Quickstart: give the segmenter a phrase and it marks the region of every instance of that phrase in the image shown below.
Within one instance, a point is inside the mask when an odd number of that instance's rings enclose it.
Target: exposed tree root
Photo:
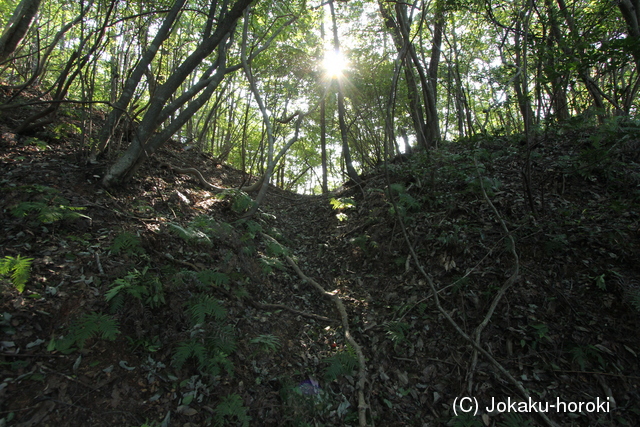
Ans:
[[[520,266],[519,257],[516,251],[514,239],[502,217],[497,209],[488,196],[485,188],[476,157],[474,157],[474,162],[479,180],[480,186],[484,199],[491,208],[499,221],[507,239],[509,240],[509,245],[511,253],[514,259],[514,265],[512,273],[502,286],[494,298],[482,322],[476,328],[474,332],[476,345],[477,347],[481,346],[480,340],[482,332],[489,322],[498,304],[507,291],[517,280],[519,276],[519,270]],[[471,395],[473,382],[473,376],[477,365],[478,355],[478,351],[474,348],[473,354],[468,376],[468,385],[467,390]]]
[[[201,185],[206,188],[206,189],[217,193],[221,192],[225,190],[225,188],[218,187],[210,183],[203,177],[202,173],[195,168],[183,168],[175,166],[165,163],[161,165],[182,174],[188,174],[193,176],[197,178]]]
[[[248,296],[243,299],[256,308],[264,310],[284,310],[300,316],[328,323],[335,323],[335,320],[327,317],[298,310],[281,304],[261,303]],[[165,253],[164,257],[174,262],[188,267],[196,271],[201,271],[202,269],[194,264],[189,262],[180,260],[175,258],[169,254]],[[233,294],[224,289],[218,287],[216,289],[230,299],[234,298]]]
[[[292,258],[285,255],[287,261],[302,280],[310,284],[323,296],[333,301],[337,309],[340,314],[342,326],[344,330],[345,338],[355,351],[359,362],[359,368],[357,385],[358,399],[358,405],[359,425],[363,427],[367,426],[366,412],[368,407],[365,398],[364,392],[366,381],[366,361],[362,349],[351,334],[346,310],[342,301],[335,293],[328,292],[317,282],[313,279],[305,275]],[[277,243],[275,239],[265,234],[261,234],[267,239]]]
[[[433,280],[430,275],[426,272],[412,244],[403,219],[401,215],[397,215],[398,222],[402,231],[407,246],[418,270],[427,282],[433,296],[437,309],[462,338],[471,344],[475,351],[481,354],[487,360],[506,378],[514,385],[524,398],[528,400],[532,399],[530,394],[524,387],[511,373],[474,339],[464,331],[445,309],[441,304],[437,289]],[[488,322],[500,298],[513,282],[517,276],[512,274],[510,278],[506,281],[498,295],[493,302],[489,312],[481,324]],[[552,420],[543,412],[536,413],[544,422],[548,427],[560,427]],[[395,199],[392,198],[391,201],[394,207],[395,212],[399,212]],[[387,171],[387,182],[390,182]],[[475,330],[481,332],[482,328]],[[476,331],[476,336],[480,333]]]

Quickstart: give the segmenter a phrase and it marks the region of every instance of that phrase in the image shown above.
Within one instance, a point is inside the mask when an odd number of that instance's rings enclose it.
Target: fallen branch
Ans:
[[[359,362],[359,369],[357,386],[358,398],[358,405],[359,425],[363,427],[367,426],[366,411],[368,407],[364,395],[364,391],[366,380],[366,361],[362,349],[352,336],[350,330],[348,318],[343,302],[336,294],[327,291],[317,282],[313,279],[305,275],[292,258],[285,254],[285,259],[303,281],[308,283],[314,287],[320,294],[334,303],[340,314],[342,326],[344,330],[345,338],[355,351]],[[261,234],[267,239],[277,244],[277,240],[265,234]]]

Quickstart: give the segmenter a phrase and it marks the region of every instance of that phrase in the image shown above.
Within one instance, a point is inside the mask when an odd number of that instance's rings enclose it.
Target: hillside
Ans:
[[[487,137],[453,143],[432,152],[401,158],[366,174],[361,185],[352,185],[326,196],[305,196],[270,188],[265,205],[251,218],[243,217],[253,196],[234,190],[248,180],[242,173],[170,143],[146,163],[131,186],[107,191],[97,184],[109,159],[87,166],[76,149],[80,136],[61,123],[51,132],[28,136],[13,134],[10,119],[3,120],[0,141],[1,220],[0,255],[2,263],[0,425],[19,426],[263,425],[268,426],[359,425],[359,405],[369,425],[392,426],[524,426],[528,425],[605,426],[640,424],[640,280],[640,170],[638,124],[618,120],[596,129],[568,126],[535,135],[529,181],[526,174],[527,144],[519,137]],[[523,390],[539,403],[585,402],[581,411],[509,414],[487,413],[493,398],[500,402],[525,400]],[[465,396],[479,399],[478,416],[455,416],[454,401]],[[193,177],[166,166],[197,168],[208,182],[230,190],[217,194],[207,190]],[[607,403],[607,412],[588,411],[597,400]],[[460,332],[472,338],[486,354],[478,354]],[[360,371],[359,355],[367,362]]]

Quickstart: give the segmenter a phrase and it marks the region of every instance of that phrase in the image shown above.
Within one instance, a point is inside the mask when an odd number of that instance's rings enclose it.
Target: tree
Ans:
[[[240,68],[240,65],[227,67],[226,62],[227,51],[233,40],[233,35],[237,23],[253,0],[239,0],[228,10],[225,4],[216,11],[217,2],[213,2],[203,30],[203,40],[195,49],[173,72],[152,96],[149,106],[128,149],[108,170],[102,181],[103,185],[108,187],[131,179],[143,161],[182,127],[190,117],[202,107],[227,74]],[[219,51],[217,57],[201,76],[200,80],[179,96],[171,101],[177,90],[192,72],[215,50]],[[159,133],[155,133],[161,124],[185,105],[181,112]],[[208,34],[215,20],[217,24],[212,34]]]
[[[16,8],[3,33],[0,37],[0,62],[5,61],[15,50],[26,34],[30,27],[32,22],[38,11],[41,0],[22,0]]]

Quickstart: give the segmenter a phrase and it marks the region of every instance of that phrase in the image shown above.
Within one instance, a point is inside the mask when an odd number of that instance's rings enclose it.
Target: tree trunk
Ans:
[[[155,36],[150,46],[145,52],[125,84],[123,91],[120,97],[113,107],[106,120],[99,137],[99,144],[95,148],[91,154],[91,161],[94,162],[97,155],[105,150],[113,136],[117,123],[126,110],[143,75],[148,71],[148,67],[155,56],[160,46],[167,38],[186,0],[176,0]]]
[[[347,174],[352,181],[359,183],[360,179],[354,167],[348,142],[348,133],[345,118],[346,112],[344,102],[344,90],[343,83],[338,77],[338,109],[339,123],[342,145],[342,153],[344,158]],[[333,39],[334,49],[337,54],[340,50],[340,45],[338,36],[337,23],[333,0],[329,1],[333,27]]]
[[[129,148],[112,166],[102,180],[102,184],[107,187],[130,180],[144,160],[173,135],[189,118],[188,114],[194,114],[206,101],[220,82],[225,74],[241,67],[225,68],[225,43],[234,30],[237,23],[253,0],[238,0],[229,11],[222,10],[217,18],[212,16],[208,19],[217,20],[217,27],[211,36],[203,40],[199,46],[186,58],[156,91],[144,116]],[[164,107],[172,98],[181,85],[203,60],[217,48],[221,49],[218,58],[196,85]],[[162,123],[174,114],[180,107],[184,105],[202,89],[203,93],[185,109],[157,136],[152,136]],[[212,77],[208,76],[216,69],[216,74]]]
[[[28,31],[33,20],[38,11],[41,0],[22,0],[17,6],[0,39],[0,62],[6,60],[15,50]]]

